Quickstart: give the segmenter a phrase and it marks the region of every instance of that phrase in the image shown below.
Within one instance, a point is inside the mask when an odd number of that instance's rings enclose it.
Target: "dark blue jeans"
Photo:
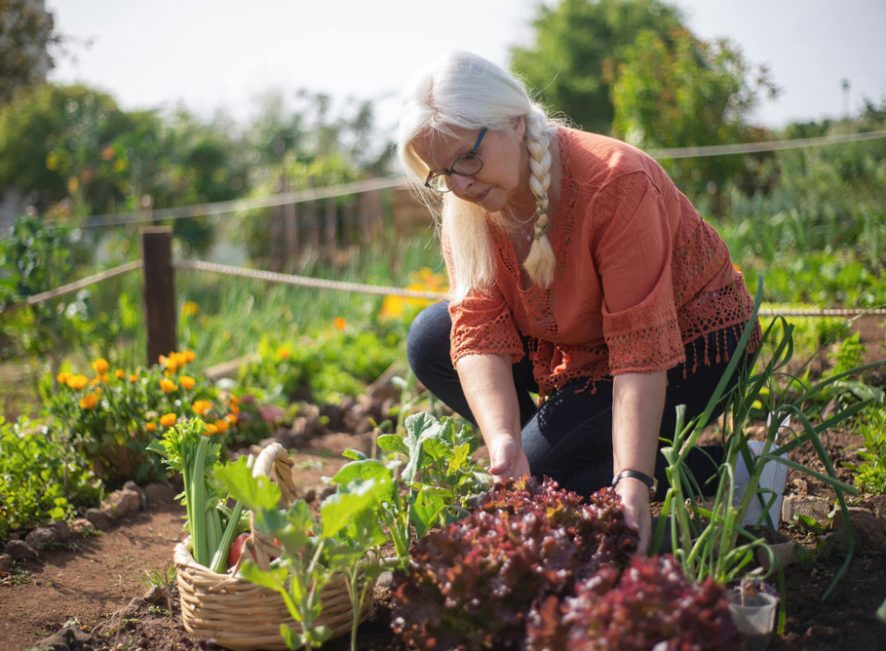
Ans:
[[[565,488],[587,495],[611,483],[613,473],[612,452],[612,377],[596,381],[596,391],[585,390],[576,394],[576,389],[588,383],[586,379],[576,379],[553,393],[539,408],[530,394],[538,391],[527,356],[513,367],[522,427],[521,441],[534,477],[550,476]],[[429,391],[467,420],[476,424],[462,390],[458,376],[450,360],[450,319],[446,302],[432,305],[417,316],[410,329],[407,344],[407,356],[413,372]],[[726,367],[729,358],[721,355],[720,360],[705,366],[700,360],[695,372],[684,373],[682,364],[669,371],[665,405],[660,432],[663,438],[672,439],[675,427],[677,405],[686,405],[686,421],[703,411]],[[687,458],[687,465],[703,489],[713,493],[715,482],[708,482],[723,459],[722,446],[705,446],[693,449]],[[721,351],[725,348],[730,357],[738,342],[731,328],[708,335],[711,351],[716,340]],[[659,499],[666,491],[665,459],[660,452],[656,460],[656,475],[659,481]],[[693,360],[696,352],[703,350],[705,341],[687,345],[687,360]],[[660,447],[668,444],[661,440]]]

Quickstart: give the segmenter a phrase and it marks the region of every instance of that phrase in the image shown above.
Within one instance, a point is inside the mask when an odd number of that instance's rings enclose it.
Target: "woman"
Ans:
[[[621,141],[557,125],[530,98],[521,83],[489,61],[470,53],[456,53],[420,75],[405,95],[399,130],[399,154],[403,165],[440,218],[442,246],[452,290],[450,301],[427,308],[412,324],[407,352],[414,372],[430,391],[479,427],[487,447],[493,476],[551,476],[563,486],[586,495],[611,483],[623,500],[627,520],[640,531],[642,550],[650,535],[649,499],[665,476],[658,438],[673,436],[676,405],[687,405],[687,418],[701,412],[718,381],[750,315],[753,303],[721,240],[653,159]],[[700,480],[713,473],[712,458],[696,450],[689,466]],[[758,327],[749,350],[759,342]]]

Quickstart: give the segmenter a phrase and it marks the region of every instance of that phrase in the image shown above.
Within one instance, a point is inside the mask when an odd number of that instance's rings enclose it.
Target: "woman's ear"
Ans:
[[[511,119],[512,127],[517,138],[521,140],[524,138],[526,130],[526,116],[519,116]]]

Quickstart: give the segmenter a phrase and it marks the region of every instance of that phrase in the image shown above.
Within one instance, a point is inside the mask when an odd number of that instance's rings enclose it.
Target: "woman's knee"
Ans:
[[[415,374],[420,377],[425,369],[437,367],[443,362],[449,363],[450,339],[451,320],[448,311],[448,303],[442,302],[430,306],[418,314],[411,324],[407,337],[406,351],[409,364]]]

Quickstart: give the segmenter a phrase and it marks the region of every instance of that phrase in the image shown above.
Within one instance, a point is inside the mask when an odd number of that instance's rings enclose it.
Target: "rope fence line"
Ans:
[[[96,228],[168,221],[204,216],[216,216],[233,212],[303,203],[367,192],[407,187],[409,182],[405,176],[395,176],[366,180],[334,186],[274,194],[263,197],[248,198],[137,212],[104,214],[87,217],[83,228]],[[886,138],[886,130],[785,140],[648,150],[648,154],[655,158],[666,159],[682,159],[779,151],[876,140]]]
[[[0,313],[11,311],[25,305],[31,306],[46,302],[55,298],[72,293],[122,274],[142,268],[143,264],[142,260],[137,260],[94,274],[90,275],[76,281],[30,296],[22,303],[11,305]]]
[[[837,144],[843,144],[881,139],[886,138],[886,130],[877,131],[776,141],[765,141],[748,143],[649,150],[648,154],[655,158],[679,159],[766,152],[815,147]]]
[[[439,300],[447,298],[448,294],[437,292],[429,292],[343,281],[338,281],[260,270],[237,267],[202,261],[177,261],[172,264],[176,268],[206,271],[245,278],[298,286],[386,296],[390,295],[408,298],[417,298],[433,300]]]
[[[175,269],[185,269],[217,273],[231,276],[295,286],[361,293],[370,295],[393,296],[434,300],[441,300],[449,298],[447,293],[404,289],[398,287],[332,280],[239,267],[204,261],[179,260],[172,263]],[[50,290],[28,297],[23,304],[30,306],[45,302],[143,267],[142,260],[136,260],[83,278]],[[861,309],[841,308],[810,308],[806,309],[760,309],[760,316],[831,317],[886,316],[886,308]]]
[[[280,193],[257,198],[247,198],[153,210],[149,213],[145,211],[125,213],[116,213],[92,216],[88,217],[84,228],[127,225],[160,221],[173,221],[181,219],[204,216],[213,216],[240,211],[297,204],[356,194],[407,186],[406,177],[382,177],[373,179],[327,187]]]

